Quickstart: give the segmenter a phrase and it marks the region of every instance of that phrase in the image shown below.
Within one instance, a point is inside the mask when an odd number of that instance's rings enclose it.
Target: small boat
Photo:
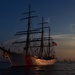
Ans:
[[[0,46],[0,49],[4,52],[3,55],[5,58],[8,58],[11,64],[11,66],[23,66],[38,65],[54,65],[57,60],[56,59],[55,53],[54,50],[54,46],[58,46],[57,45],[53,40],[50,34],[50,27],[48,26],[45,27],[44,24],[48,22],[44,22],[44,17],[42,17],[42,21],[43,22],[39,23],[41,27],[33,29],[31,29],[31,18],[35,17],[37,16],[31,16],[31,12],[32,13],[36,11],[31,11],[31,7],[29,4],[29,12],[24,13],[24,14],[28,14],[28,17],[27,18],[23,18],[20,20],[28,19],[28,21],[27,30],[25,31],[20,31],[15,34],[16,36],[20,36],[25,35],[25,39],[23,41],[21,40],[22,41],[17,41],[16,39],[16,41],[12,43],[13,47],[18,44],[23,44],[24,48],[23,46],[20,50],[22,50],[22,52],[18,53],[19,52],[15,52],[16,50],[16,48],[14,52],[13,50],[12,52],[11,47],[9,50],[4,47],[5,46]],[[45,34],[47,33],[47,35]],[[46,33],[45,32],[46,30]]]

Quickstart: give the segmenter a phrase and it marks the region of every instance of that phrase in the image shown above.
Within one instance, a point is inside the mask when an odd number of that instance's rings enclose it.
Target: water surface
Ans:
[[[1,62],[0,65],[0,75],[75,75],[75,62],[69,63],[64,63],[66,62],[62,63],[56,63],[55,65],[51,66],[36,66],[22,67],[11,67],[10,63],[6,62]]]

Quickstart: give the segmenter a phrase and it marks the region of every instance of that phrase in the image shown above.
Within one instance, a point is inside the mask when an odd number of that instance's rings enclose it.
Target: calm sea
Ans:
[[[2,62],[1,64],[0,62],[0,75],[75,75],[75,62],[69,63],[65,62],[67,63],[57,63],[53,66],[37,66],[23,67],[12,67],[11,68],[10,63],[6,62]]]

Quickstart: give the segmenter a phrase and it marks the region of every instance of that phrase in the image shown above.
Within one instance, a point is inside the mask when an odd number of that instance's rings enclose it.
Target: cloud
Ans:
[[[69,27],[70,32],[75,32],[75,24],[70,24]]]
[[[71,49],[75,48],[75,35],[73,34],[61,34],[57,35],[52,35],[54,39],[59,45],[57,46],[61,47],[62,50],[64,46],[66,48],[68,49],[71,48]]]
[[[75,35],[73,34],[60,34],[58,35],[52,35],[53,39],[58,45],[59,48],[63,49],[63,45],[65,48],[70,48],[68,47],[73,48],[75,47]],[[17,40],[17,38],[16,38],[5,42],[4,41],[4,45],[8,46],[7,45],[9,46],[13,44],[10,44]],[[20,41],[25,39],[25,36],[21,36],[23,37],[19,37],[18,40]],[[46,36],[48,35],[47,33]]]
[[[51,21],[51,17],[50,17],[46,19],[46,23],[47,21],[50,25]]]
[[[55,47],[56,54],[58,58],[63,59],[70,59],[70,57],[73,61],[75,58],[75,53],[74,55],[75,51],[75,35],[73,34],[60,34],[58,35],[52,35],[52,36],[56,42],[57,43],[57,47]]]

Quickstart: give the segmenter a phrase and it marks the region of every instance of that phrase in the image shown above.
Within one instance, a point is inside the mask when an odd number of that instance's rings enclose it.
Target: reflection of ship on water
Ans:
[[[31,7],[29,5],[29,12],[23,14],[28,14],[28,17],[26,18],[21,19],[21,20],[28,19],[28,26],[27,31],[20,31],[15,34],[18,35],[26,35],[25,38],[26,38],[25,40],[17,41],[12,44],[13,46],[13,47],[18,44],[23,44],[24,47],[20,49],[22,49],[22,52],[20,53],[18,53],[11,51],[11,48],[8,50],[3,47],[0,47],[0,49],[4,52],[3,56],[8,58],[12,66],[18,66],[33,65],[53,65],[56,61],[55,55],[53,47],[56,46],[57,46],[57,45],[50,36],[50,27],[48,26],[49,27],[44,27],[44,23],[45,23],[47,22],[44,22],[44,18],[42,16],[42,22],[41,24],[40,22],[41,26],[40,28],[31,29],[31,22],[30,24],[31,18],[35,17],[37,16],[31,16],[31,12],[32,13],[36,11],[31,11]],[[45,31],[46,31],[48,36],[45,37],[44,34],[45,36]],[[32,36],[35,34],[35,37]],[[15,51],[17,50],[16,48]],[[31,38],[32,37],[34,38]]]

